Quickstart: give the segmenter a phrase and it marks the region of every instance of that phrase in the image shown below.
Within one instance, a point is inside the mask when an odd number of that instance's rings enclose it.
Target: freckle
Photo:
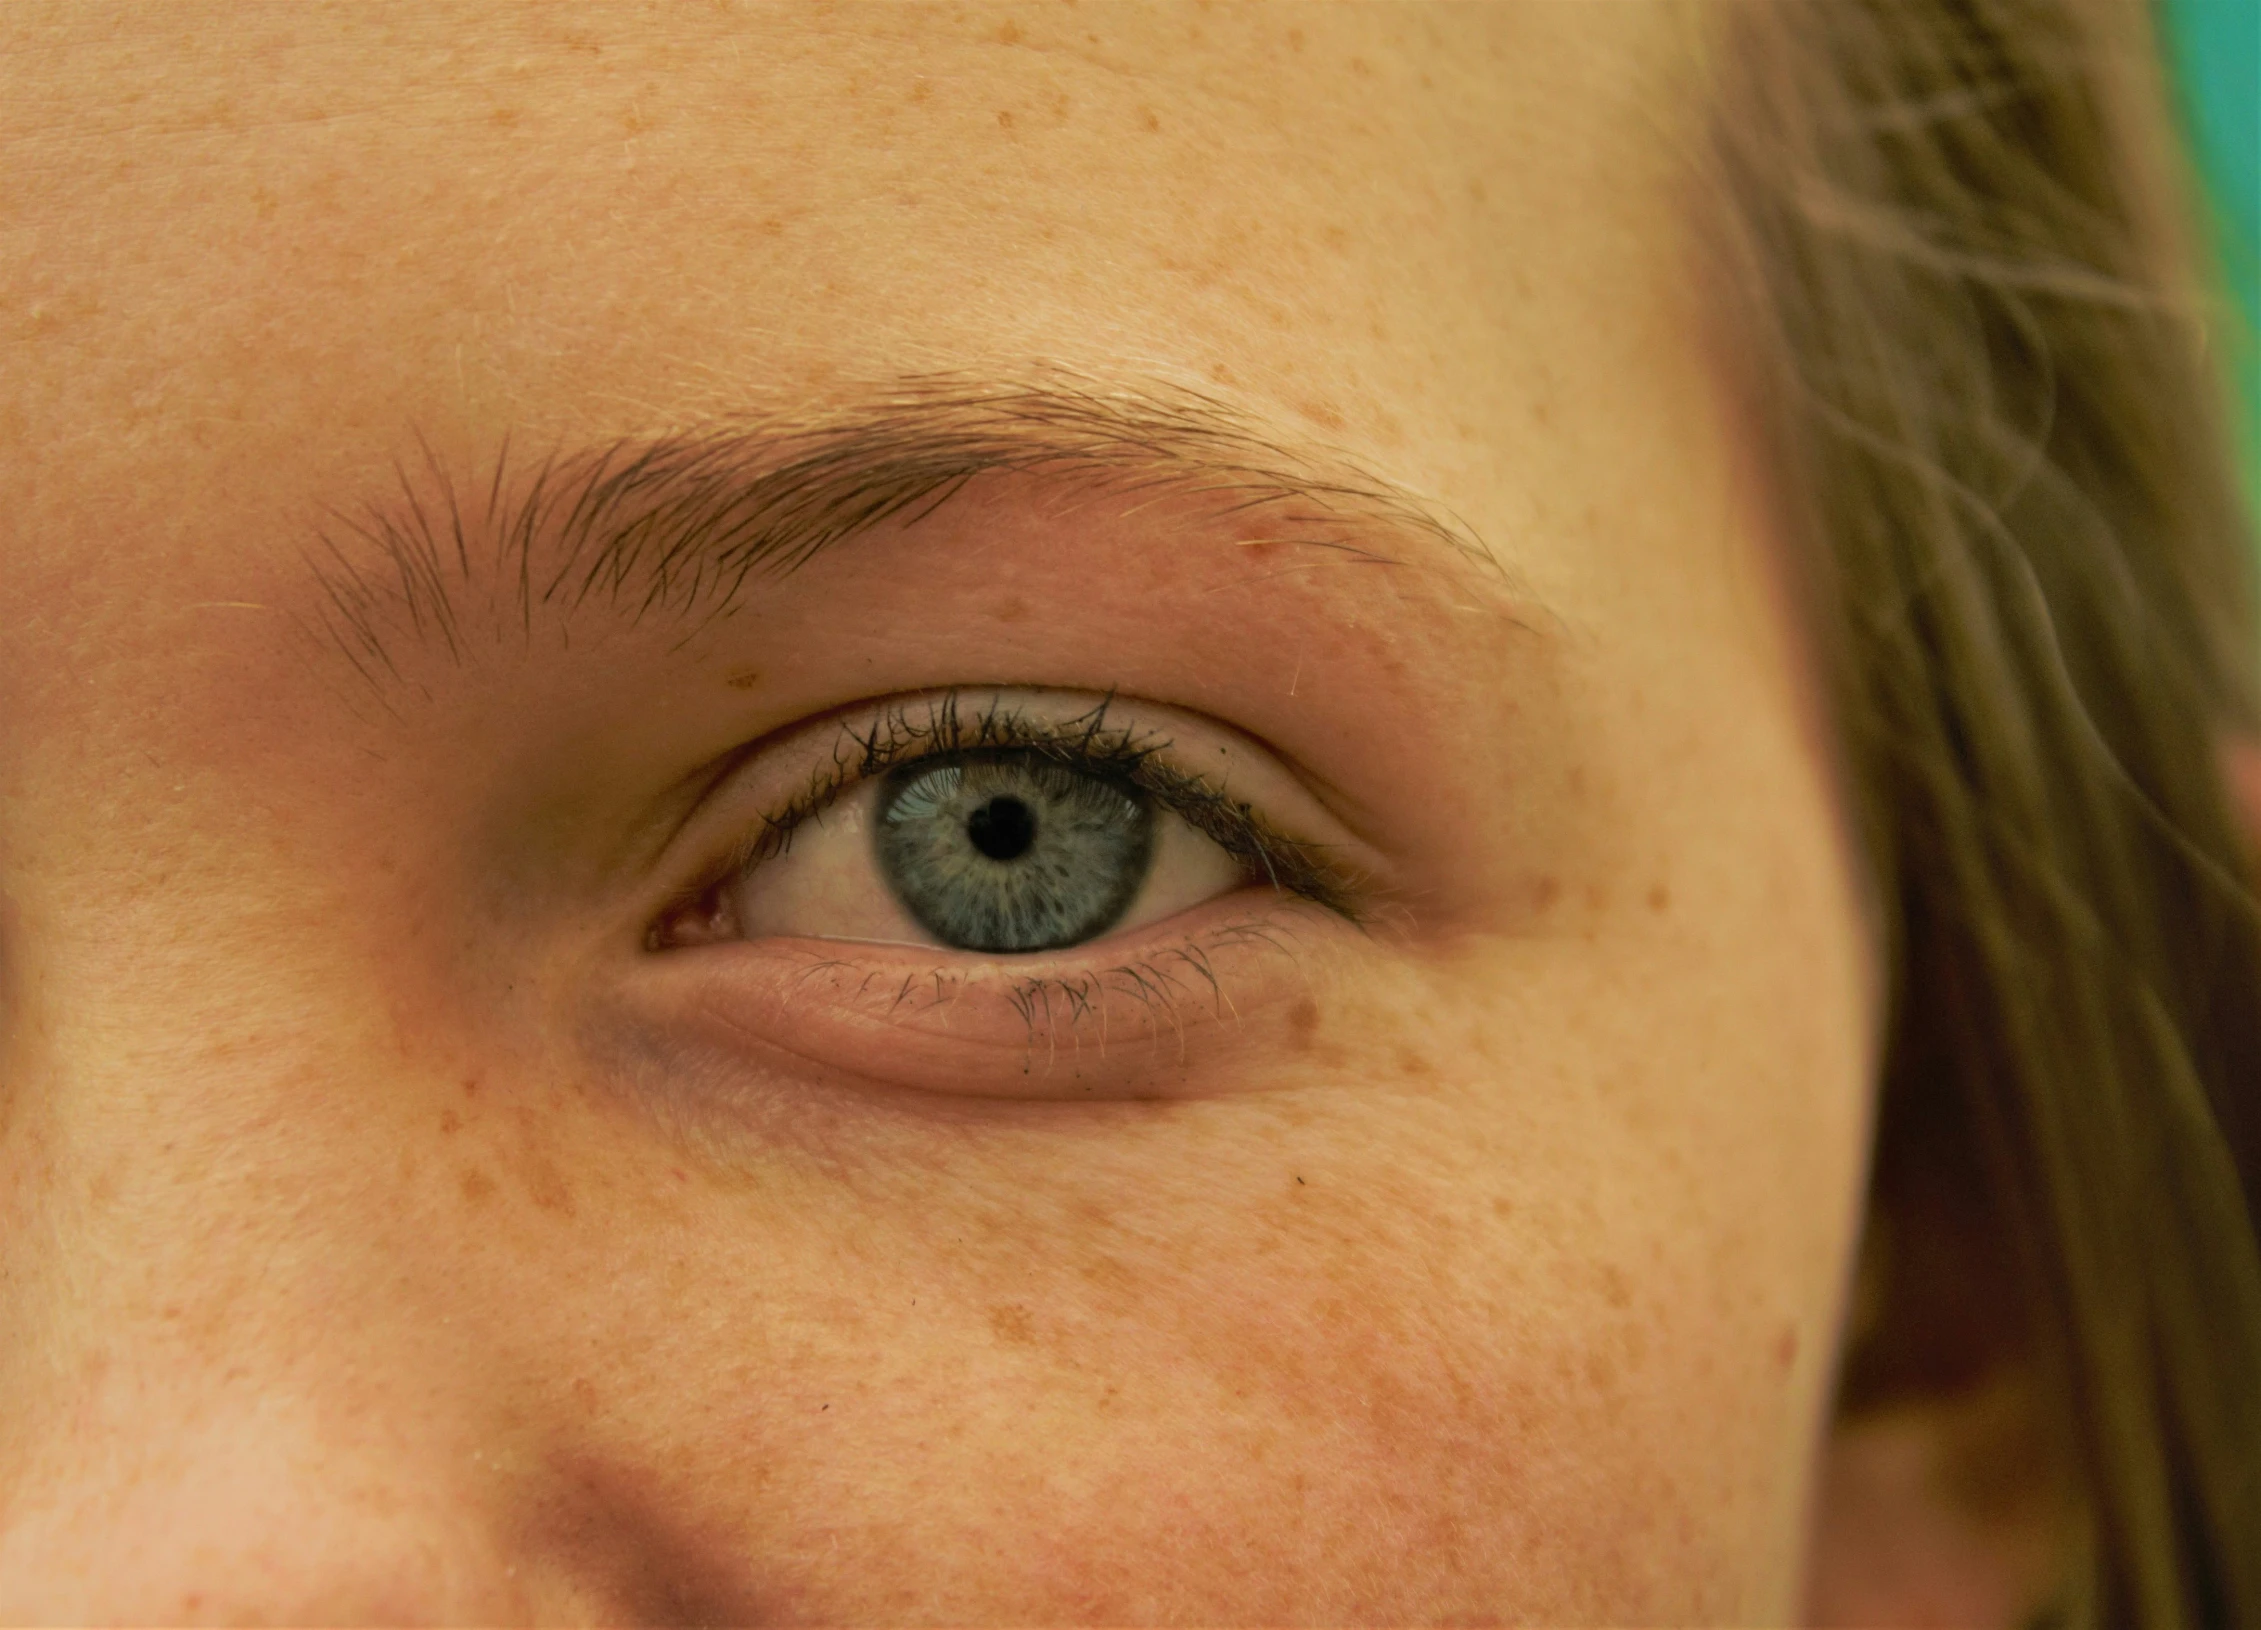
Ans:
[[[569,1188],[555,1166],[544,1158],[536,1157],[528,1162],[526,1177],[528,1192],[537,1207],[570,1218],[576,1215],[577,1207]]]
[[[1556,903],[1562,890],[1559,880],[1552,876],[1543,876],[1536,881],[1532,890],[1534,906],[1541,911],[1551,909]]]
[[[461,1179],[461,1190],[464,1200],[471,1205],[481,1205],[494,1193],[495,1183],[485,1172],[474,1168],[464,1172]]]
[[[1401,1074],[1413,1078],[1427,1078],[1434,1073],[1432,1064],[1424,1057],[1411,1049],[1400,1049],[1397,1058],[1398,1067]]]
[[[1316,1003],[1307,998],[1297,1002],[1288,1015],[1291,1038],[1297,1049],[1308,1051],[1319,1027],[1320,1015]]]
[[[178,1319],[183,1311],[178,1304],[168,1304],[161,1309],[161,1318],[168,1320]]]
[[[1085,1281],[1111,1292],[1124,1292],[1139,1289],[1139,1277],[1127,1264],[1113,1257],[1100,1257],[1084,1263],[1079,1270]]]
[[[1588,1380],[1597,1392],[1608,1393],[1614,1389],[1616,1378],[1616,1368],[1614,1362],[1601,1350],[1595,1349],[1588,1352],[1585,1359],[1584,1368]]]
[[[1785,1325],[1773,1343],[1773,1358],[1778,1369],[1786,1372],[1794,1365],[1799,1349],[1799,1341],[1795,1326]]]
[[[1661,884],[1652,887],[1647,894],[1647,906],[1653,912],[1663,912],[1670,906],[1671,894],[1667,887]]]
[[[999,110],[996,116],[998,125],[1003,129],[1010,130],[1014,123],[1012,115],[1009,111]]]
[[[480,1083],[476,1076],[464,1078],[462,1085],[462,1091],[466,1097],[475,1097],[479,1089]]]
[[[726,677],[725,682],[730,688],[742,690],[751,688],[759,683],[761,676],[760,671],[748,668],[735,671]]]
[[[995,614],[995,620],[1001,623],[1017,623],[1027,619],[1030,611],[1026,601],[1016,596],[1005,600]]]
[[[1312,401],[1302,404],[1301,410],[1305,416],[1329,431],[1341,430],[1344,421],[1340,412],[1332,406],[1322,401]]]
[[[1161,127],[1160,121],[1154,110],[1142,108],[1140,114],[1142,128],[1149,133],[1158,133]]]
[[[1034,1341],[1033,1322],[1026,1308],[1007,1304],[998,1304],[988,1309],[987,1317],[991,1328],[1000,1341],[1018,1345],[1031,1345]]]
[[[1584,892],[1588,908],[1598,911],[1606,907],[1608,900],[1608,892],[1605,885],[1597,882],[1588,884]]]
[[[456,1111],[444,1109],[439,1119],[439,1129],[444,1134],[453,1134],[459,1131],[462,1123]]]
[[[1502,1219],[1506,1219],[1514,1214],[1514,1204],[1505,1197],[1495,1197],[1491,1203],[1491,1208],[1495,1216]]]
[[[1630,1304],[1630,1291],[1627,1279],[1623,1271],[1614,1265],[1604,1264],[1601,1269],[1601,1280],[1605,1298],[1612,1307],[1623,1309]]]
[[[520,121],[521,113],[519,109],[511,107],[497,107],[490,113],[490,122],[497,127],[506,129],[515,127]]]
[[[1289,29],[1285,36],[1287,45],[1291,51],[1299,52],[1303,50],[1305,45],[1305,37],[1301,29]]]
[[[996,38],[997,43],[1010,46],[1019,43],[1023,36],[1017,25],[1009,21],[1002,24],[997,31]]]

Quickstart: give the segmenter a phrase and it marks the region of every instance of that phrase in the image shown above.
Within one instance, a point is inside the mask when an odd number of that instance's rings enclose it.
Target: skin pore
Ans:
[[[1707,351],[1688,195],[1698,43],[1667,6],[1284,10],[261,8],[11,8],[4,152],[0,926],[0,1619],[1712,1622],[1792,1613],[1860,1194],[1875,1022],[1868,938],[1748,455]],[[939,704],[1058,738],[1092,710],[1189,785],[1225,790],[1333,879],[1329,899],[1249,881],[1082,946],[1015,959],[819,931],[832,904],[876,899],[855,847],[794,843],[791,932],[735,939],[699,900],[784,807],[884,731],[923,751]]]

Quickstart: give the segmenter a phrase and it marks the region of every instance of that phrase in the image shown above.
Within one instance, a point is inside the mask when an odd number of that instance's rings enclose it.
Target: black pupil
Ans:
[[[1035,823],[1032,811],[1019,799],[1008,796],[997,796],[975,809],[967,820],[967,835],[977,850],[992,860],[1003,862],[1017,859],[1029,849],[1035,837]]]

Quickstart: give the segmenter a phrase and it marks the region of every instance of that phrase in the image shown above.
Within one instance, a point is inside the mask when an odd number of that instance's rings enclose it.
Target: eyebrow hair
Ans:
[[[1374,531],[1421,538],[1497,572],[1499,564],[1462,524],[1410,493],[1326,449],[1298,446],[1245,410],[1175,386],[1113,387],[1057,375],[1018,385],[933,374],[904,379],[882,393],[805,418],[743,418],[606,443],[516,466],[507,439],[468,493],[425,442],[421,466],[397,466],[397,492],[352,510],[333,510],[309,561],[322,591],[315,617],[324,635],[372,685],[400,677],[395,651],[403,636],[463,661],[473,632],[469,591],[486,590],[496,633],[598,604],[637,623],[664,616],[699,625],[730,612],[756,574],[785,575],[842,540],[887,521],[932,513],[978,476],[1011,472],[1063,479],[1112,494],[1209,498],[1225,513],[1273,508],[1297,542],[1384,564]]]

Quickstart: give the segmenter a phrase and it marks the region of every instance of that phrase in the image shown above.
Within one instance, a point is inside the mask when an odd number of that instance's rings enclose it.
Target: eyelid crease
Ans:
[[[806,785],[782,806],[763,814],[724,858],[670,905],[663,922],[749,870],[788,852],[794,831],[856,788],[899,766],[958,753],[991,750],[1024,751],[1075,769],[1119,776],[1186,823],[1279,892],[1304,898],[1358,926],[1362,877],[1354,867],[1326,855],[1327,846],[1291,837],[1246,800],[1167,759],[1171,739],[1108,720],[1117,698],[1111,691],[1082,713],[1051,719],[998,695],[974,714],[962,708],[963,689],[955,687],[922,698],[903,699],[839,725],[830,761],[813,770]]]

